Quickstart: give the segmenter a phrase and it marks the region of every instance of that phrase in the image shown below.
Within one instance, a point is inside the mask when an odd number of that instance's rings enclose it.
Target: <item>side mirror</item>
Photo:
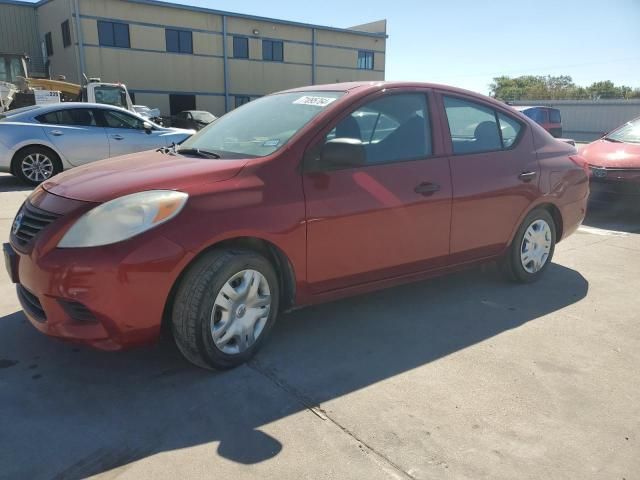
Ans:
[[[151,134],[153,129],[153,127],[151,123],[145,122],[143,123],[143,127],[145,131],[147,134]]]
[[[339,167],[358,167],[366,164],[366,156],[364,147],[361,140],[350,138],[335,138],[326,142],[322,148],[320,155],[320,161],[324,164]]]

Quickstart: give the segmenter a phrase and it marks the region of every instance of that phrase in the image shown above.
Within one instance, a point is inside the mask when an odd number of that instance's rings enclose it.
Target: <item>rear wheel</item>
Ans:
[[[547,210],[537,209],[529,213],[518,230],[509,250],[502,262],[502,269],[510,280],[522,283],[528,283],[538,280],[551,262],[555,248],[556,238],[556,229],[553,219]]]
[[[13,170],[15,175],[23,181],[32,185],[37,185],[50,178],[62,170],[60,160],[51,150],[41,147],[33,146],[35,147],[28,147],[18,152],[14,158],[14,163]]]
[[[182,280],[177,291],[172,314],[173,334],[178,348],[189,361],[204,368],[232,368],[250,359],[261,346],[274,323],[278,310],[279,288],[276,274],[270,263],[263,257],[251,251],[219,250],[206,254],[192,265]]]

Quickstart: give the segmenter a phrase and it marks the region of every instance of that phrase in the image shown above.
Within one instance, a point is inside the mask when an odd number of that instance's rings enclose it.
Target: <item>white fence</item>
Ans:
[[[596,139],[620,125],[632,119],[640,116],[640,100],[599,100],[595,101],[587,100],[526,100],[509,102],[513,105],[533,105],[554,107],[560,110],[562,116],[563,132],[563,137],[572,138],[578,141],[591,141]]]

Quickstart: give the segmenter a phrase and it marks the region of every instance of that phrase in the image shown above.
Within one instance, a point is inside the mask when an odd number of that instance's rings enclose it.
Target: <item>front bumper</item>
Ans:
[[[631,195],[640,195],[640,168],[631,168],[627,169],[617,168],[607,168],[590,166],[591,173],[590,182],[590,186],[591,192],[596,194]]]
[[[12,238],[11,249],[16,252],[14,278],[17,282],[18,297],[26,315],[34,327],[44,334],[106,350],[116,350],[155,341],[160,333],[164,310],[171,290],[180,273],[193,256],[177,244],[151,231],[127,241],[105,247],[61,249],[55,247],[61,237],[77,217],[90,208],[84,205],[65,215],[58,211],[61,216],[38,234],[27,248],[17,245]],[[63,203],[68,200],[48,194],[44,194],[50,205]]]

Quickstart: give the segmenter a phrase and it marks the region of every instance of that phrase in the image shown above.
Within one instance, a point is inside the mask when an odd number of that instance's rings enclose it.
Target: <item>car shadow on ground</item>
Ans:
[[[592,194],[589,200],[588,208],[588,212],[583,224],[587,226],[609,230],[631,233],[640,233],[640,195],[634,196],[630,195],[624,196],[620,195],[618,196],[600,195]]]
[[[19,311],[0,319],[0,415],[2,429],[0,471],[9,478],[81,478],[116,468],[157,453],[204,444],[212,453],[243,464],[253,464],[275,457],[287,445],[259,430],[267,424],[419,367],[570,305],[587,296],[588,282],[576,271],[552,263],[543,280],[530,286],[504,283],[492,266],[301,310],[281,316],[266,346],[249,365],[225,372],[209,372],[188,365],[170,343],[126,352],[104,353],[52,340],[37,333]]]
[[[5,174],[0,174],[0,192],[13,192],[11,191],[27,192],[33,190],[34,187],[23,182],[16,177],[11,175]]]

